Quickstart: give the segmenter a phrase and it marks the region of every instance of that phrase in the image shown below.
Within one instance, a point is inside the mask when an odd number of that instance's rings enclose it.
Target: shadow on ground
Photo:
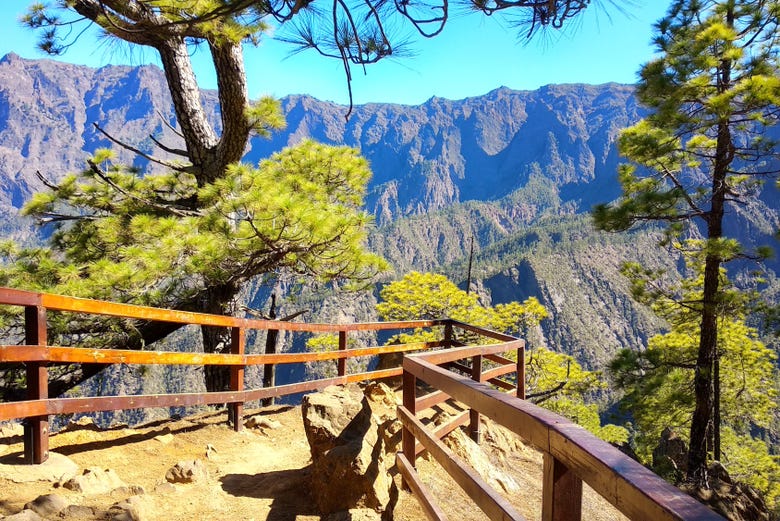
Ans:
[[[238,497],[246,497],[262,499],[271,499],[272,503],[266,521],[293,521],[299,516],[315,516],[319,515],[309,493],[309,478],[311,471],[311,465],[302,468],[273,471],[251,475],[245,474],[228,474],[220,478],[223,490],[228,494]]]

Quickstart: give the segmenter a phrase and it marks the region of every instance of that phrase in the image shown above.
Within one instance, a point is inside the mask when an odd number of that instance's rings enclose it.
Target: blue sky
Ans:
[[[380,102],[419,104],[433,96],[456,99],[480,95],[501,86],[520,90],[533,89],[551,83],[635,83],[638,68],[652,56],[652,23],[662,16],[668,4],[665,0],[638,0],[623,13],[607,0],[594,0],[594,4],[565,29],[527,43],[518,40],[517,31],[497,18],[470,14],[453,16],[443,33],[432,39],[416,39],[412,47],[414,56],[384,61],[368,67],[366,76],[361,70],[354,69],[353,91],[355,103]],[[245,55],[251,97],[269,94],[280,97],[287,94],[306,93],[321,99],[346,103],[348,98],[342,64],[310,52],[289,56],[290,46],[277,41],[265,40],[259,48],[247,48]],[[155,61],[155,53],[112,46],[88,33],[59,60],[98,67],[109,63],[135,65]],[[30,0],[4,0],[0,6],[0,24],[3,36],[0,40],[0,56],[12,51],[26,58],[45,58],[35,47],[36,36],[17,22]],[[215,84],[205,49],[195,53],[199,80],[204,88],[213,88]],[[614,1],[619,6],[627,2]]]

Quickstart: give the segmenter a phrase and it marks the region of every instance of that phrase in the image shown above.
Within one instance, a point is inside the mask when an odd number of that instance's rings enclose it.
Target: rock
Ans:
[[[390,413],[384,398],[370,401],[358,385],[351,384],[346,386],[331,386],[321,392],[304,396],[302,404],[303,423],[312,456],[311,487],[312,495],[321,513],[330,514],[357,509],[368,509],[390,515],[398,494],[388,470],[394,465],[394,455],[398,447],[393,441],[397,436],[395,412]],[[384,395],[374,389],[373,396]]]
[[[172,483],[165,482],[157,485],[153,491],[157,494],[161,494],[166,495],[175,493],[177,489]]]
[[[248,428],[253,428],[274,429],[278,429],[282,426],[281,423],[272,419],[261,416],[252,416],[246,420],[245,425]]]
[[[706,482],[698,485],[687,483],[682,484],[681,488],[690,495],[698,499],[731,521],[769,521],[771,518],[769,510],[760,493],[746,483],[733,482],[724,467],[717,461],[709,465]]]
[[[25,509],[18,513],[8,516],[1,518],[4,521],[44,521],[44,518],[43,518],[33,511],[28,509]]]
[[[183,461],[178,463],[167,472],[165,478],[168,483],[192,483],[194,482],[208,479],[208,472],[201,460],[194,460],[190,461]]]
[[[142,486],[136,485],[132,485],[128,486],[121,486],[116,488],[111,491],[110,495],[113,497],[123,497],[141,495],[145,494],[145,490]]]
[[[112,469],[89,468],[84,470],[82,474],[74,477],[64,483],[63,487],[67,489],[82,493],[86,495],[95,495],[109,492],[115,489],[126,485]]]
[[[66,432],[78,430],[101,431],[101,429],[95,424],[94,419],[88,416],[82,416],[77,419],[69,421],[62,431],[62,432]]]
[[[173,434],[171,433],[168,433],[160,435],[154,437],[154,439],[164,445],[166,445],[172,442],[175,438]]]
[[[83,505],[68,505],[60,514],[60,516],[66,519],[91,519],[95,516],[97,512],[95,508]]]
[[[687,470],[687,448],[685,442],[675,433],[668,427],[663,430],[659,444],[653,451],[652,469],[659,475],[668,480],[679,482],[685,474]]]
[[[123,501],[116,503],[109,508],[108,515],[108,519],[111,521],[143,521],[144,517],[142,515],[143,505],[138,497],[132,497]]]
[[[7,479],[15,483],[25,483],[37,481],[48,481],[53,483],[57,483],[68,479],[76,474],[79,469],[78,465],[66,456],[54,452],[50,452],[49,457],[45,462],[37,465],[30,465],[24,464],[22,455],[20,455],[18,462],[11,462],[0,464],[0,477]]]
[[[68,505],[67,501],[62,497],[56,494],[47,494],[38,497],[34,500],[26,504],[23,508],[31,510],[43,517],[53,516],[65,509]]]
[[[477,472],[489,485],[498,490],[508,494],[516,493],[520,491],[520,487],[516,481],[507,473],[502,471],[492,463],[480,446],[469,437],[460,429],[456,429],[443,439],[443,442],[463,461]]]

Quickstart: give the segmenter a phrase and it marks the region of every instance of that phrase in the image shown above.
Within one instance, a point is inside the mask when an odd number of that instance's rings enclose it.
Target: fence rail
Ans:
[[[311,324],[205,314],[70,297],[0,287],[0,306],[20,306],[24,308],[25,337],[22,345],[0,345],[0,368],[8,364],[23,363],[26,369],[27,400],[0,403],[0,420],[26,419],[25,458],[29,463],[41,463],[48,458],[48,422],[51,415],[143,408],[224,404],[228,404],[235,429],[240,429],[244,403],[316,390],[332,385],[398,376],[402,373],[401,367],[352,374],[348,374],[346,361],[353,358],[451,347],[453,321],[433,320],[339,324]],[[165,351],[143,351],[113,348],[105,349],[49,345],[47,341],[47,317],[49,312],[64,312],[189,325],[226,327],[231,330],[231,353],[200,353]],[[50,398],[48,390],[48,368],[51,364],[110,364],[225,366],[231,370],[231,390],[220,392],[88,397],[80,398]],[[328,352],[246,354],[246,333],[253,330],[284,331],[293,333],[338,334],[338,350]],[[244,389],[244,372],[247,367],[324,361],[335,360],[338,376],[334,377],[254,389]],[[443,326],[443,337],[440,341],[348,348],[347,338],[350,333],[359,332],[398,331]],[[485,331],[486,336],[493,338],[498,333]]]
[[[448,319],[396,322],[337,324],[310,324],[241,318],[162,309],[0,288],[0,306],[24,307],[25,335],[23,345],[0,345],[0,364],[25,363],[28,400],[0,403],[0,420],[25,418],[25,461],[39,464],[48,458],[48,423],[50,415],[138,408],[202,405],[225,403],[229,405],[235,430],[241,428],[244,402],[322,389],[326,386],[403,375],[403,406],[398,409],[403,425],[402,451],[396,456],[399,470],[431,519],[444,519],[444,515],[416,473],[415,460],[419,453],[427,449],[491,520],[523,519],[513,506],[493,490],[475,472],[456,458],[439,440],[448,433],[466,423],[471,437],[479,442],[480,414],[504,426],[540,450],[544,456],[542,514],[543,521],[580,520],[583,481],[630,518],[638,520],[717,520],[724,519],[627,456],[566,419],[523,400],[525,393],[524,342],[519,339]],[[49,310],[174,323],[225,327],[231,330],[231,353],[220,354],[83,348],[48,345],[47,339],[47,314]],[[73,398],[49,398],[48,394],[48,365],[61,363],[118,364],[218,365],[231,368],[230,391],[220,392]],[[251,330],[284,331],[300,333],[338,333],[338,350],[333,352],[261,354],[246,354],[246,332]],[[253,389],[244,389],[244,372],[247,366],[336,360],[338,377]],[[442,326],[443,338],[439,341],[347,349],[347,336],[350,332],[402,330]],[[402,367],[352,374],[347,373],[347,359],[388,353],[406,353]],[[451,398],[466,406],[467,410],[432,431],[417,418],[420,412]],[[453,328],[490,339],[494,344],[467,347],[453,337]],[[423,396],[417,396],[418,380],[435,390]],[[516,374],[514,381],[500,379],[511,372]],[[516,362],[502,355],[516,351]]]
[[[544,459],[542,501],[542,521],[581,520],[582,482],[586,483],[630,519],[651,521],[692,520],[724,520],[719,515],[661,478],[611,445],[599,439],[581,427],[560,416],[524,400],[519,400],[486,384],[479,368],[482,359],[503,360],[497,353],[515,347],[510,340],[502,344],[474,347],[462,347],[428,353],[422,352],[405,356],[403,363],[403,407],[398,408],[403,427],[402,449],[397,458],[399,469],[409,487],[420,499],[424,510],[433,521],[445,518],[415,471],[415,458],[423,450],[427,450],[491,520],[524,519],[505,499],[497,493],[477,474],[457,458],[441,441],[441,427],[432,433],[418,418],[418,413],[449,396],[469,408],[472,420],[471,437],[478,441],[479,433],[474,428],[474,416],[482,414],[513,432],[542,452]],[[471,359],[472,378],[450,371],[444,367],[453,363],[466,367],[462,361]],[[418,398],[420,380],[435,391]]]

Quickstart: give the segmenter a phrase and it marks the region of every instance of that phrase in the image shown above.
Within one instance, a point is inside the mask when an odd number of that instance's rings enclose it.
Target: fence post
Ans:
[[[525,343],[523,340],[521,346],[517,350],[516,388],[516,394],[518,398],[525,399]]]
[[[480,443],[480,416],[479,412],[472,408],[469,413],[470,417],[470,421],[469,430],[471,439],[476,443]],[[482,372],[482,355],[475,355],[472,359],[472,371],[471,378],[476,382],[481,382]]]
[[[241,327],[231,327],[231,354],[245,355],[245,329]],[[232,365],[231,370],[230,387],[231,391],[238,393],[244,391],[244,380],[245,366]],[[241,431],[243,424],[243,401],[238,402],[229,403],[230,415],[233,420],[233,427],[235,431]]]
[[[24,459],[27,464],[41,464],[49,458],[48,416],[27,417],[26,433],[24,440]],[[46,309],[42,306],[25,306],[25,344],[46,346],[47,342]],[[26,369],[28,400],[48,400],[48,370],[45,362],[27,362]]]
[[[409,412],[412,415],[416,417],[416,379],[415,375],[405,370],[402,377],[403,381],[402,385],[403,405]],[[404,426],[402,432],[402,452],[413,467],[416,467],[416,448],[415,450],[416,441],[412,432]]]
[[[544,452],[543,488],[542,521],[576,521],[581,520],[582,490],[582,482],[574,473],[549,453]]]
[[[452,323],[449,319],[444,326],[444,336],[445,348],[451,348],[453,339],[453,327]]]
[[[338,347],[339,351],[345,351],[347,348],[347,330],[341,330],[338,334]],[[346,376],[347,363],[347,359],[344,357],[337,359],[337,370],[338,376]]]

